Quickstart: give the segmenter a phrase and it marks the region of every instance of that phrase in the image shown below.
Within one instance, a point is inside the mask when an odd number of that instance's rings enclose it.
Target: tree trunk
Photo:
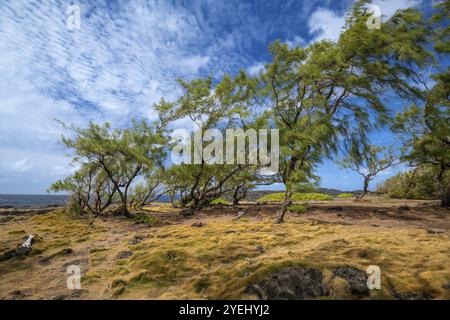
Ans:
[[[293,193],[292,191],[286,190],[284,199],[283,203],[276,220],[276,223],[280,224],[284,222],[284,217],[288,209],[288,208],[292,201],[291,202],[291,197]]]
[[[364,196],[365,197],[368,192],[368,190],[370,179],[366,178],[364,180],[363,193],[355,198],[357,200],[362,200]]]
[[[239,203],[239,192],[240,186],[237,186],[234,191],[233,196],[233,206],[237,206]]]
[[[442,194],[441,202],[441,206],[444,207],[450,207],[450,182],[449,182],[446,188]]]
[[[200,205],[200,200],[198,198],[194,198],[192,201],[192,203],[190,207],[191,209],[195,211],[199,209]]]
[[[369,181],[370,181],[367,177],[364,181],[363,193],[360,198],[361,199],[368,193]]]
[[[121,199],[121,201],[120,214],[129,218],[132,217],[128,210],[127,203],[127,191],[126,189],[124,193],[119,190],[119,195]]]
[[[126,202],[122,202],[120,210],[120,212],[123,216],[130,217],[131,217],[131,215],[128,210],[127,205],[127,203]]]

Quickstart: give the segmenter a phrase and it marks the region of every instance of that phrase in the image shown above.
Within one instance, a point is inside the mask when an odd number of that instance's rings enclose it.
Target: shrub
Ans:
[[[293,213],[306,213],[308,209],[306,205],[290,205],[288,208],[289,211]]]
[[[69,199],[66,204],[66,212],[67,212],[72,215],[76,216],[80,216],[84,213],[83,209],[80,205],[80,201],[78,199],[75,195],[71,195]]]
[[[292,201],[309,201],[313,200],[316,201],[331,200],[334,198],[331,196],[326,194],[316,193],[294,193],[292,196]],[[272,194],[266,195],[258,199],[258,202],[282,202],[284,199],[284,193],[276,193]]]
[[[318,193],[294,193],[293,197],[292,198],[293,201],[305,201],[312,200],[319,201],[328,200],[332,200],[333,198],[331,195]]]
[[[384,194],[390,198],[407,199],[436,199],[440,197],[439,187],[436,182],[437,178],[436,179],[437,174],[435,169],[430,166],[422,166],[413,171],[402,172],[388,179],[381,184],[377,186],[377,193]],[[450,179],[450,175],[445,175],[446,185]]]
[[[157,220],[155,217],[145,214],[140,213],[133,216],[133,219],[136,223],[148,225],[150,226],[155,224]]]
[[[349,193],[342,193],[336,196],[338,198],[352,198],[353,196],[353,194]]]
[[[219,198],[214,200],[211,203],[211,204],[216,205],[228,205],[231,203],[226,200],[222,198]]]

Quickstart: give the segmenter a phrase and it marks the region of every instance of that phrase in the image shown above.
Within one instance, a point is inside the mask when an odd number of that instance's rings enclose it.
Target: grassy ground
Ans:
[[[273,224],[276,206],[243,206],[239,208],[218,206],[205,210],[193,218],[182,218],[174,209],[161,204],[151,207],[149,225],[122,218],[73,218],[59,211],[40,215],[0,217],[0,253],[20,244],[27,233],[37,234],[38,238],[30,255],[24,258],[0,262],[0,298],[49,299],[55,298],[82,299],[231,299],[256,298],[245,294],[246,285],[263,279],[272,272],[287,266],[307,266],[324,270],[325,274],[333,267],[352,266],[365,270],[370,265],[379,265],[382,273],[382,289],[371,291],[371,298],[392,298],[394,292],[423,292],[436,299],[449,299],[450,265],[449,211],[439,211],[431,207],[418,207],[401,213],[394,205],[385,204],[387,214],[368,213],[370,206],[363,208],[369,215],[361,218],[359,210],[361,205],[348,200],[342,200],[346,206],[338,213],[326,207],[334,202],[318,204],[306,213],[290,214],[283,225]],[[72,264],[80,265],[82,274],[81,290],[75,294],[66,288],[66,268]],[[335,287],[334,298],[346,298],[345,289]],[[436,227],[432,222],[442,221],[443,230],[432,232],[427,229]],[[426,222],[407,219],[419,213]],[[240,210],[247,212],[242,219],[234,219]],[[193,222],[203,222],[203,227],[192,227]]]

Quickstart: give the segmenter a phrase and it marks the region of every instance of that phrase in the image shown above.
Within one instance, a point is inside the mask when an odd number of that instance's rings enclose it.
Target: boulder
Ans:
[[[328,294],[328,290],[326,286],[323,282],[323,275],[321,271],[313,268],[287,268],[273,274],[268,278],[256,284],[250,284],[247,288],[246,293],[254,295],[263,300],[296,300],[320,297]]]
[[[340,267],[333,270],[333,277],[339,277],[345,280],[349,286],[349,290],[352,295],[361,296],[369,296],[370,291],[367,286],[367,274],[363,271],[359,269],[351,267]]]

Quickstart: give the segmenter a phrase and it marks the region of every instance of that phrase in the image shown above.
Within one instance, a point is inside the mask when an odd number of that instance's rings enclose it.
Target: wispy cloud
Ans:
[[[311,42],[323,40],[331,40],[336,41],[339,37],[340,33],[344,30],[346,18],[348,11],[351,7],[350,3],[346,9],[339,11],[334,11],[329,8],[319,7],[313,12],[308,22],[309,31],[312,36]],[[382,20],[385,21],[391,18],[398,10],[418,6],[423,2],[420,0],[373,0],[370,5],[378,6],[380,10]]]
[[[284,2],[231,0],[175,2],[167,1],[114,1],[110,0],[88,1],[74,1],[81,8],[81,28],[77,30],[66,29],[67,8],[73,1],[2,0],[0,7],[0,124],[0,152],[4,165],[0,165],[0,192],[20,191],[21,186],[29,186],[31,192],[43,192],[54,177],[49,174],[62,175],[70,169],[64,150],[58,143],[62,130],[52,119],[56,118],[82,127],[89,121],[102,123],[109,120],[114,126],[123,126],[133,117],[154,118],[151,105],[163,96],[171,99],[181,94],[176,82],[177,78],[189,79],[210,74],[217,78],[226,73],[236,73],[240,68],[256,75],[270,58],[267,52],[267,46],[277,38],[293,45],[307,43],[324,32],[323,26],[307,27],[312,15],[317,23],[329,23],[318,10],[329,10],[337,23],[352,0],[339,2],[328,0],[306,1],[289,0]],[[17,164],[18,171],[28,169],[26,181],[13,173],[12,163],[25,160]]]
[[[3,167],[3,170],[8,171],[12,173],[23,173],[29,171],[33,166],[30,162],[28,158],[23,158],[13,162],[5,161],[1,163],[1,167]]]

